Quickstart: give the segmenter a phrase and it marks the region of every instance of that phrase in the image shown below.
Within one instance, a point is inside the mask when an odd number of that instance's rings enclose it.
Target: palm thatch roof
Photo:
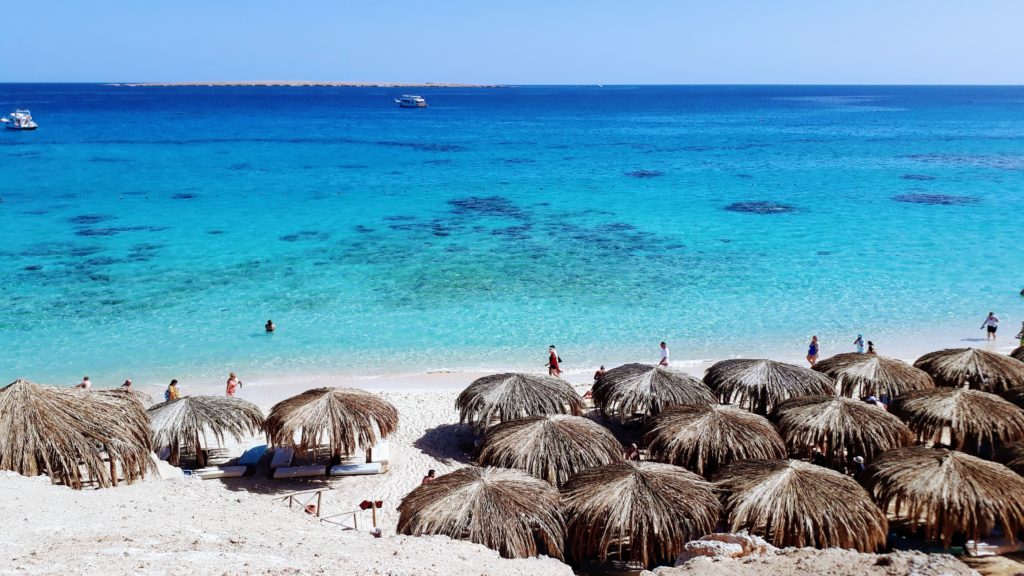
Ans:
[[[998,526],[1007,535],[1017,534],[1024,524],[1024,479],[1005,466],[951,450],[916,446],[890,451],[880,456],[867,470],[866,486],[883,510],[892,508],[896,518],[904,517],[923,526],[926,538],[941,540],[946,547],[955,533],[964,533],[967,538],[978,540],[987,536]]]
[[[439,477],[430,483],[421,485],[405,496],[398,507],[400,514],[397,529],[398,533],[416,536],[427,535],[443,535],[480,544],[497,551],[505,558],[526,558],[542,554],[562,560],[565,529],[562,517],[558,510],[559,494],[556,488],[519,470],[492,468],[466,467]]]
[[[765,359],[729,359],[714,364],[707,370],[704,380],[718,396],[723,403],[734,403],[760,414],[767,414],[769,410],[779,403],[791,397],[814,395],[834,395],[834,383],[827,375],[794,365]]]
[[[398,429],[398,411],[393,405],[378,395],[362,390],[345,388],[328,387],[308,390],[274,405],[266,421],[265,428],[268,441],[272,446],[293,446],[302,451],[328,443],[332,460],[337,460],[353,453],[360,448],[372,448],[379,440],[392,434]]]
[[[870,461],[876,454],[892,449],[909,445],[914,439],[913,433],[900,419],[878,406],[849,398],[825,396],[806,396],[788,400],[777,406],[772,416],[791,454],[809,454],[814,447],[818,447],[830,462],[836,463],[858,455]]]
[[[677,404],[715,404],[715,398],[705,384],[698,379],[680,370],[668,367],[632,363],[620,366],[607,371],[595,385],[592,390],[595,404],[599,406],[605,415],[619,414],[623,421],[630,419],[634,414],[655,415],[669,406]]]
[[[606,429],[588,418],[568,415],[550,415],[529,417],[501,423],[490,428],[485,435],[478,460],[480,465],[520,469],[534,476],[560,487],[573,475],[581,470],[622,460],[622,447],[616,438]]]
[[[128,388],[119,387],[115,388],[96,389],[89,391],[95,395],[128,398],[138,402],[144,409],[154,404],[153,398],[149,394],[133,388]]]
[[[785,445],[776,430],[766,418],[733,406],[716,404],[711,406],[679,405],[670,407],[661,412],[651,423],[645,438],[649,455],[654,460],[682,466],[704,476],[708,476],[734,461],[748,459],[780,459],[786,457]]]
[[[885,545],[888,527],[885,515],[872,501],[868,493],[850,477],[823,467],[796,460],[743,460],[728,466],[716,478],[715,487],[722,492],[723,503],[727,514],[727,527],[730,532],[745,530],[763,537],[776,546],[853,548],[863,552],[872,552]]]
[[[852,398],[885,395],[891,398],[912,390],[933,388],[934,384],[930,376],[925,372],[900,360],[884,357],[876,354],[842,353],[816,363],[813,369],[834,379],[841,395]]]
[[[583,411],[583,400],[572,386],[563,380],[551,376],[519,373],[503,373],[479,378],[472,383],[457,397],[456,406],[460,412],[460,422],[468,422],[479,428],[487,428],[495,419],[502,422],[524,417],[557,414],[581,415]]]
[[[1003,398],[1019,407],[1024,408],[1024,387],[1013,387],[1000,394]]]
[[[993,394],[964,388],[937,388],[910,392],[894,400],[890,407],[891,411],[905,421],[920,441],[944,442],[943,433],[949,433],[948,442],[953,448],[976,452],[985,445],[1001,444],[1024,439],[1024,410]]]
[[[206,463],[202,450],[201,437],[208,446],[210,436],[219,445],[223,445],[225,436],[231,436],[239,442],[260,430],[264,422],[263,415],[256,405],[238,398],[218,396],[186,396],[152,406],[147,411],[150,416],[154,446],[170,448],[170,463],[176,465],[180,463],[181,448],[186,448],[196,455],[197,467],[203,467]]]
[[[1024,346],[1019,346],[1010,353],[1010,357],[1020,361],[1024,362]]]
[[[988,392],[999,393],[1013,387],[1024,386],[1024,363],[1011,357],[974,348],[960,348],[936,351],[921,356],[913,365],[930,374],[936,385],[948,387],[967,387]]]
[[[141,405],[127,397],[102,396],[88,392],[40,385],[24,380],[18,380],[0,390],[0,469],[10,470],[26,476],[46,474],[55,482],[60,482],[76,489],[82,488],[83,482],[94,482],[103,487],[117,485],[119,475],[130,483],[153,470],[148,418]]]
[[[562,487],[562,500],[568,533],[568,552],[576,562],[595,558],[602,562],[612,559],[637,563],[647,567],[674,560],[682,551],[685,543],[710,533],[718,521],[720,506],[710,483],[699,476],[682,468],[662,463],[624,461],[582,471]]]
[[[1003,447],[1001,454],[1001,460],[1006,466],[1015,471],[1019,475],[1024,476],[1024,442],[1016,442]]]

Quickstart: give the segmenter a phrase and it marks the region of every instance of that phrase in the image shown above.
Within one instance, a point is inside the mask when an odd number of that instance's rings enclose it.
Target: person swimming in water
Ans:
[[[265,325],[265,331],[269,333],[274,332],[275,328],[275,326],[272,320],[268,319]]]

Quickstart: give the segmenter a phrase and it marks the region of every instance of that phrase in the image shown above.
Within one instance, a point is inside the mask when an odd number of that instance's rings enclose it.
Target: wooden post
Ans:
[[[196,458],[197,468],[206,468],[206,459],[201,446],[200,441],[199,434],[197,431],[195,439],[195,444]]]
[[[118,479],[117,474],[116,463],[113,456],[110,451],[109,446],[106,447],[109,462],[111,481],[112,486],[115,487],[118,485]]]
[[[366,450],[366,462],[367,464],[372,463],[372,447]]]
[[[322,491],[318,491],[317,494],[317,507],[316,516],[320,519],[321,515]]]
[[[372,524],[375,529],[377,526],[377,518],[376,511],[377,509],[375,500],[371,500],[371,504]]]

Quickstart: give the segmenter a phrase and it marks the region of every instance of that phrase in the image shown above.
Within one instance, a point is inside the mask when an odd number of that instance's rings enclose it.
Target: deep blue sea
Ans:
[[[228,369],[251,374],[315,372],[366,375],[446,369],[540,368],[553,342],[570,368],[657,358],[657,341],[669,340],[675,360],[788,353],[799,359],[812,332],[822,337],[825,357],[863,332],[884,350],[939,332],[961,331],[974,338],[985,313],[995,309],[1012,337],[1024,313],[1024,97],[1023,87],[813,87],[699,86],[514,87],[495,89],[416,89],[431,105],[425,109],[399,109],[392,98],[410,90],[338,88],[215,88],[0,84],[0,112],[29,107],[41,127],[35,132],[0,131],[0,383],[19,377],[64,384],[89,373],[95,382],[117,383],[127,376],[164,382],[173,375],[222,378]],[[262,331],[268,317],[279,327],[271,336]]]

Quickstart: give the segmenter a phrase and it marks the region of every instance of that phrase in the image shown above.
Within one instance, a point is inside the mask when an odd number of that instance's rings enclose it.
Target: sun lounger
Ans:
[[[970,556],[978,557],[985,556],[1010,554],[1024,549],[1024,545],[1020,542],[1011,542],[1008,538],[991,537],[982,542],[968,540],[964,548],[965,552]]]
[[[371,458],[370,462],[377,463],[388,463],[390,457],[389,444],[387,440],[381,440],[371,448]]]
[[[298,478],[305,477],[324,476],[327,471],[327,465],[316,465],[314,466],[280,467],[274,470],[273,478],[277,479],[288,478]]]
[[[237,462],[238,465],[253,466],[257,465],[269,448],[267,445],[261,445],[250,448],[244,452]]]
[[[295,453],[294,449],[285,447],[287,448],[279,448],[275,449],[271,462],[270,468],[275,469],[290,466],[294,457]]]
[[[235,478],[242,477],[248,470],[248,466],[215,466],[190,471],[192,476],[197,476],[205,480],[209,479],[228,478]]]
[[[332,476],[344,476],[367,475],[380,474],[383,470],[383,464],[378,462],[363,464],[344,464],[331,467],[329,473]]]

